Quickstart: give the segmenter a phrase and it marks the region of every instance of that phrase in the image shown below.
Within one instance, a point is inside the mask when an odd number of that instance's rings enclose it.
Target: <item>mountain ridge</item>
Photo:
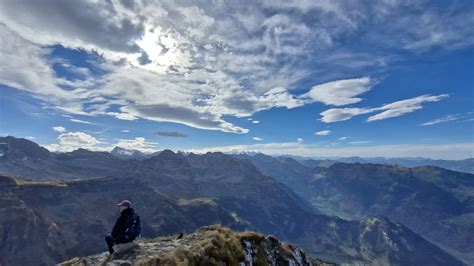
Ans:
[[[335,215],[349,219],[360,219],[368,216],[379,215],[386,216],[393,220],[401,223],[434,242],[439,244],[468,261],[474,261],[474,256],[470,252],[473,242],[472,235],[474,224],[470,218],[474,208],[474,175],[431,166],[426,166],[410,168],[395,165],[360,163],[335,163],[328,167],[312,166],[305,165],[299,162],[296,167],[290,167],[287,158],[276,158],[264,155],[248,157],[262,172],[291,187],[320,211],[329,215]]]
[[[136,242],[132,249],[110,256],[106,253],[80,258],[75,258],[59,264],[61,266],[81,266],[106,264],[152,265],[250,265],[254,264],[259,265],[267,264],[272,265],[299,265],[303,266],[316,265],[324,265],[312,259],[300,248],[291,244],[281,242],[273,236],[264,236],[255,232],[236,232],[218,225],[201,227],[194,232],[179,239],[172,237],[163,237]]]
[[[277,235],[281,239],[302,245],[309,253],[341,262],[374,263],[379,260],[388,259],[391,263],[410,264],[431,258],[430,265],[442,265],[442,261],[449,261],[456,265],[461,263],[453,257],[401,225],[382,218],[375,220],[350,221],[318,213],[314,207],[287,186],[264,174],[249,160],[240,159],[221,153],[210,153],[201,155],[177,153],[166,151],[145,160],[122,160],[110,155],[80,151],[74,154],[65,154],[60,161],[56,155],[50,160],[40,159],[36,164],[30,164],[29,160],[0,161],[0,169],[8,165],[14,174],[24,166],[29,167],[29,173],[49,171],[45,173],[58,179],[64,172],[66,187],[46,187],[41,184],[11,188],[11,181],[3,193],[24,205],[25,212],[16,218],[26,220],[43,219],[47,228],[61,227],[68,235],[76,234],[71,226],[76,224],[78,231],[89,230],[70,220],[80,214],[83,224],[93,226],[95,233],[101,236],[107,232],[105,225],[113,222],[112,214],[102,216],[108,211],[105,206],[114,206],[113,199],[127,197],[147,210],[144,214],[149,225],[144,227],[145,231],[151,234],[171,233],[182,225],[190,230],[217,220],[234,228],[250,228],[264,233]],[[47,254],[56,258],[77,252],[87,252],[70,244],[62,244],[67,250],[60,250],[58,254]],[[425,251],[424,256],[401,257],[398,250],[410,253],[411,247]],[[102,241],[89,242],[91,253],[101,247],[96,245]],[[153,207],[160,201],[166,209]],[[42,257],[45,252],[38,252],[35,256]],[[54,238],[50,241],[61,241],[62,237]],[[11,231],[17,230],[13,222]],[[29,216],[34,212],[41,216]],[[296,163],[292,159],[287,161],[292,164]],[[109,177],[91,178],[100,175]],[[368,226],[375,221],[377,226]],[[88,210],[87,206],[92,206],[93,210]],[[392,243],[397,243],[396,250]],[[406,239],[406,243],[399,239]]]

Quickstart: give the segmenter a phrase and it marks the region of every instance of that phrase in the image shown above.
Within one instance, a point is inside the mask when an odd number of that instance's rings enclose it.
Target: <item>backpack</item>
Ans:
[[[140,221],[140,217],[136,214],[135,213],[127,218],[127,228],[125,232],[125,237],[130,240],[133,240],[139,236],[141,231]]]

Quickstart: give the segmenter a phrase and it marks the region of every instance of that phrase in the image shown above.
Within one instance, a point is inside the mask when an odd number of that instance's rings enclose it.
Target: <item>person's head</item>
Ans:
[[[119,207],[120,212],[121,212],[131,207],[131,202],[128,200],[124,200],[117,204],[118,208]]]

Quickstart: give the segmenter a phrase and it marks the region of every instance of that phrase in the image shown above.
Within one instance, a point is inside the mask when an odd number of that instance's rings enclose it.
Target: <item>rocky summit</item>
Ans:
[[[107,252],[92,256],[76,258],[59,264],[61,266],[76,266],[99,265],[115,266],[138,265],[253,265],[332,265],[311,258],[300,248],[291,244],[281,242],[274,236],[264,236],[255,232],[236,232],[219,225],[204,226],[191,234],[182,237],[178,239],[174,236],[157,238],[149,240],[141,240],[129,245],[125,250],[120,246],[122,250],[111,255]]]

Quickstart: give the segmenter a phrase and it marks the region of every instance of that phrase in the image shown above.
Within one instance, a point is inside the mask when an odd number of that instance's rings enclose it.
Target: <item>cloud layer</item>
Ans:
[[[158,131],[154,133],[157,135],[167,137],[172,137],[181,138],[188,137],[188,135],[186,134],[174,131]]]
[[[319,114],[322,116],[321,121],[326,123],[330,123],[348,120],[355,116],[371,113],[380,112],[367,118],[367,122],[371,122],[401,116],[423,108],[423,103],[439,101],[448,97],[450,95],[444,94],[439,95],[424,95],[404,100],[398,101],[375,108],[337,108],[329,109]]]
[[[447,115],[430,121],[420,124],[420,126],[429,126],[436,125],[442,123],[450,122],[451,121],[455,121],[463,118],[466,117],[459,114],[455,114],[453,115]]]
[[[314,86],[309,92],[301,97],[307,97],[314,101],[321,102],[327,105],[343,106],[344,105],[354,104],[359,102],[363,99],[355,97],[361,94],[370,90],[374,82],[368,77],[362,77],[364,78],[342,80],[334,81]]]
[[[57,152],[68,152],[82,148],[90,150],[101,150],[95,146],[102,143],[94,137],[86,133],[82,132],[67,132],[63,131],[57,138],[59,143],[57,144],[52,144],[46,146],[49,150]]]
[[[57,138],[58,143],[43,145],[49,150],[55,152],[70,152],[81,148],[93,151],[111,151],[114,147],[118,147],[136,150],[147,153],[152,153],[158,151],[157,144],[159,143],[147,141],[144,137],[137,137],[133,139],[116,139],[114,143],[109,143],[99,140],[93,136],[84,132],[68,132],[65,127],[60,126],[56,126],[51,129],[59,134]]]
[[[464,4],[452,5],[449,13],[424,1],[414,4],[396,0],[371,3],[360,1],[253,1],[243,5],[235,2],[191,1],[101,1],[19,0],[0,2],[0,35],[3,41],[0,53],[0,83],[32,93],[53,108],[72,114],[91,116],[103,115],[125,120],[144,119],[184,124],[196,128],[242,134],[250,130],[225,117],[248,117],[257,112],[274,108],[295,108],[316,102],[337,107],[360,103],[362,95],[372,89],[376,83],[363,72],[385,67],[393,54],[379,54],[379,50],[419,53],[435,48],[456,49],[474,44],[474,29],[463,26],[473,24],[472,5]],[[322,113],[322,122],[344,121],[356,115],[381,111],[368,119],[373,121],[399,116],[420,109],[422,104],[411,101],[390,104],[377,108],[360,108],[350,107],[330,109]],[[92,70],[65,61],[59,64],[75,73],[73,78],[58,75],[53,66],[58,63],[57,58],[50,58],[55,45],[99,55]],[[371,49],[352,49],[349,39],[363,44]],[[424,95],[419,100],[423,102],[430,101],[427,97],[439,97]],[[304,88],[300,88],[301,81],[308,81]]]
[[[326,136],[330,135],[331,131],[329,130],[322,130],[324,131],[319,131],[314,133],[315,135],[320,136]]]
[[[474,157],[474,143],[439,144],[427,145],[412,143],[408,144],[390,145],[352,146],[348,147],[326,147],[322,146],[305,144],[300,142],[284,142],[282,143],[270,143],[247,145],[240,145],[212,147],[188,150],[189,152],[202,153],[216,151],[230,153],[259,152],[270,155],[289,155],[313,157],[321,157],[325,158],[332,157],[349,157],[353,156],[368,157],[386,157],[390,158],[403,157],[423,157],[437,159],[448,159],[453,160],[470,158]],[[352,143],[357,145],[357,142]]]

